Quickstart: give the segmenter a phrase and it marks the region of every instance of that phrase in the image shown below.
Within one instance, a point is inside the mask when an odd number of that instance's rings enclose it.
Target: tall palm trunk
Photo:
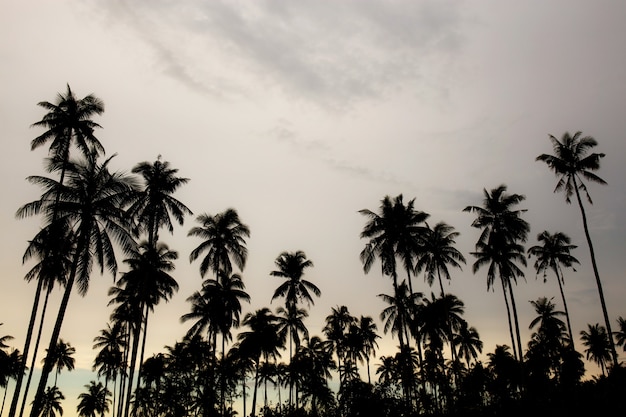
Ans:
[[[586,215],[580,195],[579,188],[574,176],[574,187],[576,194],[582,217],[585,235],[589,249],[595,278],[601,303],[607,334],[610,343],[613,365],[616,369],[619,364],[611,329],[610,322],[604,296],[601,282],[596,262],[595,255],[588,227]]]
[[[501,281],[503,290],[503,294],[506,308],[507,312],[507,316],[511,339],[512,345],[513,354],[516,360],[519,360],[517,350],[513,329],[513,325],[511,319],[511,313],[508,298],[506,292],[506,285],[505,281],[501,276]]]
[[[24,390],[24,397],[23,397],[19,416],[22,417],[25,407],[27,400],[29,390],[36,362],[38,350],[41,339],[42,331],[50,293],[52,288],[49,288],[46,293],[44,304],[42,308],[42,314],[40,319],[39,328],[33,351],[33,355],[29,372],[28,376]]]
[[[513,289],[511,284],[509,281],[508,287],[511,300],[511,305],[513,313],[514,318],[515,330],[517,341],[518,352],[519,358],[520,363],[523,363],[523,352],[522,348],[520,331],[518,318]]]
[[[128,382],[126,395],[124,409],[124,417],[128,417],[129,415],[131,398],[133,390],[134,373],[136,365],[137,355],[138,351],[140,334],[141,330],[141,320],[136,324],[133,332],[132,343],[131,360],[129,370]]]
[[[81,241],[75,253],[70,273],[66,285],[55,324],[48,348],[48,352],[53,352],[57,344],[62,325],[69,301],[78,267],[79,260],[82,253],[87,247],[86,236],[81,238]],[[47,355],[44,364],[41,376],[31,411],[30,417],[38,417],[41,412],[43,404],[43,397],[48,377],[54,366],[53,355]]]
[[[25,372],[25,368],[35,322],[41,294],[43,286],[43,279],[39,279],[38,282],[30,318],[24,346],[23,353],[19,366],[19,370],[13,395],[9,413],[9,417],[14,417],[19,399],[22,382]],[[32,375],[32,365],[31,368],[31,373],[30,371],[28,380],[29,382]],[[40,338],[41,334],[41,328],[37,336]],[[26,388],[26,392],[23,397],[26,398],[28,388]]]
[[[558,266],[554,265],[553,268],[556,274],[560,292],[563,302],[567,325],[568,329],[568,333],[570,338],[570,343],[573,350],[574,348],[574,341],[572,327],[570,322],[570,318],[562,283],[562,270],[559,274],[559,270]]]
[[[256,365],[255,376],[254,388],[252,406],[251,417],[255,417],[256,413],[256,403],[257,397],[258,379],[259,375],[260,359],[260,355],[257,359]]]

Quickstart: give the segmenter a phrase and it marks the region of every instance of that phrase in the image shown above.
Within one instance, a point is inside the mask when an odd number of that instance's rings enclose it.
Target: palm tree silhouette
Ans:
[[[574,341],[567,304],[563,289],[564,279],[561,267],[574,267],[571,265],[580,263],[577,259],[570,254],[570,251],[578,247],[570,244],[570,238],[559,231],[551,235],[548,231],[544,231],[537,236],[537,240],[543,243],[541,246],[537,245],[528,249],[529,256],[535,256],[536,260],[534,266],[538,274],[543,271],[545,283],[546,279],[546,272],[550,268],[556,275],[563,304],[570,339],[573,347]]]
[[[114,381],[113,394],[113,407],[115,410],[115,394],[117,386],[117,376],[125,372],[123,351],[126,349],[126,342],[122,322],[115,322],[112,327],[109,323],[106,329],[101,330],[99,335],[94,338],[94,342],[93,349],[100,349],[97,354],[94,360],[93,370],[97,372],[98,377],[104,376],[105,382],[104,389],[107,390],[109,381]]]
[[[558,317],[565,316],[564,311],[557,311],[554,303],[546,297],[541,297],[534,301],[530,301],[537,315],[531,322],[528,329],[532,329],[538,325],[539,331],[551,338],[561,339],[561,335],[564,333],[565,327],[565,323]]]
[[[359,237],[369,239],[365,247],[360,254],[365,273],[369,272],[377,257],[381,262],[382,273],[393,278],[394,292],[398,288],[396,261],[396,257],[400,257],[406,272],[410,292],[413,293],[411,273],[414,269],[414,260],[421,252],[422,239],[427,229],[420,225],[427,220],[429,214],[414,209],[414,198],[404,205],[402,193],[392,200],[389,196],[384,196],[378,214],[367,209],[359,210],[359,213],[369,218]]]
[[[60,170],[60,184],[64,183],[65,172],[70,159],[70,150],[73,145],[84,155],[104,153],[104,149],[93,133],[96,128],[101,127],[90,118],[104,113],[104,103],[92,94],[77,100],[68,83],[65,95],[59,93],[55,103],[43,101],[37,104],[48,111],[41,120],[31,126],[36,127],[44,127],[46,131],[31,142],[31,151],[50,142],[49,153],[52,159],[49,168]],[[38,282],[23,351],[23,357],[22,370],[18,376],[9,413],[9,417],[14,417],[16,412],[25,368],[41,294],[45,287],[45,282],[41,278]],[[53,259],[59,254],[42,252],[40,257]],[[65,274],[60,271],[56,271],[60,281]],[[32,364],[36,362],[37,348],[33,354]],[[22,415],[26,400],[25,394],[20,414]],[[32,377],[32,365],[30,370],[28,382]],[[68,228],[59,227],[57,231],[67,230]],[[56,194],[57,203],[61,194]],[[42,313],[42,321],[45,314],[45,309]],[[40,337],[41,328],[38,332],[38,340]],[[27,386],[24,393],[28,392]],[[45,249],[52,249],[53,246]],[[52,218],[57,217],[53,214]]]
[[[90,383],[84,386],[88,390],[78,395],[78,399],[80,400],[77,406],[78,417],[95,417],[99,414],[102,416],[109,411],[109,405],[111,401],[108,397],[112,394],[100,382],[90,381]]]
[[[267,364],[270,358],[275,358],[280,356],[278,349],[284,345],[284,339],[280,338],[278,330],[278,324],[275,317],[268,308],[262,308],[252,313],[248,313],[244,318],[242,324],[249,327],[249,331],[241,332],[238,336],[240,351],[245,352],[255,363],[255,378],[251,417],[256,416],[256,407],[257,391],[261,361],[261,356]]]
[[[75,359],[72,357],[75,353],[75,348],[61,339],[60,338],[57,344],[52,351],[47,350],[47,355],[42,362],[51,361],[53,362],[53,366],[56,367],[54,386],[57,386],[57,379],[60,372],[65,368],[69,371],[73,370],[75,366]]]
[[[597,323],[593,325],[588,324],[588,331],[580,331],[582,343],[585,347],[586,359],[595,361],[600,367],[603,375],[605,375],[606,365],[611,359],[611,347],[606,329]]]
[[[597,141],[589,136],[582,137],[582,132],[578,131],[572,136],[568,132],[564,133],[560,141],[552,135],[548,136],[553,146],[554,155],[544,154],[539,155],[535,160],[545,162],[559,179],[555,188],[554,192],[564,191],[567,204],[571,203],[571,197],[575,194],[581,213],[585,236],[588,244],[592,265],[600,299],[606,327],[614,366],[618,367],[618,359],[612,335],[608,311],[605,301],[594,250],[588,226],[586,214],[581,196],[581,190],[586,194],[589,204],[593,204],[583,179],[600,184],[607,184],[604,180],[592,172],[600,169],[600,159],[606,155],[602,153],[588,153],[591,149],[597,146]]]
[[[619,317],[617,321],[618,323],[618,331],[614,333],[616,340],[616,344],[617,346],[621,346],[625,349],[623,350],[626,351],[626,321],[623,317]]]
[[[516,281],[516,277],[523,277],[524,273],[516,264],[526,265],[526,260],[523,255],[524,249],[521,243],[526,241],[529,225],[520,215],[527,210],[513,210],[514,206],[523,201],[525,197],[519,194],[507,194],[507,188],[504,184],[488,192],[485,188],[483,206],[468,206],[463,211],[478,214],[471,227],[483,229],[476,245],[476,251],[471,254],[477,258],[473,266],[473,272],[476,273],[480,267],[489,264],[487,276],[487,288],[491,290],[497,272],[500,276],[507,311],[514,355],[518,360],[522,361],[522,348],[518,318],[512,284]],[[507,289],[514,318],[517,342],[516,346],[507,295]]]
[[[80,295],[84,295],[88,289],[90,274],[95,260],[99,265],[102,273],[105,267],[114,274],[118,271],[113,246],[112,237],[119,243],[124,251],[132,249],[135,243],[129,232],[130,228],[123,207],[124,196],[133,188],[133,184],[129,178],[119,173],[112,173],[108,171],[109,158],[101,164],[97,163],[96,157],[92,156],[83,161],[72,162],[67,168],[68,184],[62,184],[49,178],[35,176],[27,178],[31,182],[43,185],[45,189],[41,199],[27,204],[19,209],[16,215],[20,218],[40,213],[46,215],[48,221],[52,220],[71,225],[75,232],[76,248],[73,261],[49,345],[48,351],[52,350],[56,345],[75,280]],[[37,417],[41,409],[41,402],[48,376],[53,366],[49,360],[45,362],[30,417]]]
[[[476,360],[478,356],[478,353],[482,353],[483,344],[477,331],[474,327],[468,327],[468,323],[463,322],[458,332],[453,335],[453,343],[458,349],[458,354],[460,358],[465,358],[468,368],[470,368],[471,359]]]
[[[415,266],[415,274],[417,275],[424,271],[426,281],[431,287],[436,277],[438,279],[442,297],[444,292],[442,281],[442,274],[449,282],[451,278],[447,265],[462,269],[460,263],[465,263],[466,261],[463,255],[454,246],[459,233],[455,231],[453,227],[443,222],[438,222],[432,230],[427,224],[427,231],[424,238],[423,243],[422,253]]]
[[[232,274],[232,261],[243,272],[247,256],[247,250],[244,239],[250,236],[249,228],[241,222],[236,210],[230,208],[225,211],[212,216],[208,214],[199,215],[195,220],[202,225],[194,227],[189,231],[188,236],[196,236],[205,240],[190,253],[190,262],[196,260],[202,252],[207,252],[200,265],[200,272],[203,278],[209,269],[218,275],[218,271],[222,271],[227,275]]]
[[[65,399],[64,395],[63,395],[56,385],[52,387],[47,387],[41,400],[41,410],[38,416],[41,417],[56,417],[57,413],[62,416],[63,413],[63,409],[61,405],[61,401]],[[33,402],[33,406],[35,405]]]
[[[326,317],[323,331],[329,344],[337,355],[337,365],[339,373],[339,378],[340,388],[342,387],[345,379],[343,373],[346,351],[346,334],[351,324],[356,323],[356,318],[350,314],[346,305],[343,306],[333,307],[330,314]]]

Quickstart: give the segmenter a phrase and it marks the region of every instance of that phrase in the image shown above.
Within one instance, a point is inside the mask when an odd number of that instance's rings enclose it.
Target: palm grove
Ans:
[[[576,248],[565,233],[544,231],[537,236],[537,244],[526,249],[530,227],[524,219],[523,195],[510,193],[505,184],[484,192],[483,203],[466,207],[478,236],[471,266],[476,275],[486,275],[488,289],[502,290],[511,344],[497,345],[484,364],[478,359],[483,347],[477,329],[463,318],[465,306],[460,298],[444,291],[444,284],[467,260],[455,247],[458,231],[444,222],[429,224],[430,214],[416,209],[414,200],[385,196],[376,210],[359,210],[365,222],[360,238],[366,242],[360,256],[366,274],[375,266],[389,282],[389,293],[377,295],[388,305],[379,315],[383,332],[398,341],[396,354],[375,358],[381,334],[372,316],[352,317],[347,306],[333,307],[324,321],[322,335],[310,335],[307,326],[308,309],[322,291],[304,275],[314,263],[301,251],[279,253],[269,274],[283,280],[271,298],[281,304],[273,311],[267,307],[243,314],[243,304],[251,302],[242,277],[247,257],[246,239],[251,235],[235,209],[197,216],[188,236],[200,243],[189,255],[189,261],[198,264],[202,287],[187,298],[190,310],[180,318],[188,330],[184,339],[147,358],[144,351],[151,312],[178,292],[174,263],[180,255],[159,239],[164,230],[170,234],[193,212],[173,194],[188,182],[165,160],[137,163],[128,174],[111,171],[104,147],[94,135],[100,127],[93,119],[105,110],[102,101],[91,94],[79,100],[69,86],[55,101],[38,103],[47,112],[34,126],[45,130],[31,142],[31,149],[48,146],[47,176],[30,176],[28,181],[43,190],[40,198],[17,209],[17,218],[42,218],[42,229],[29,241],[22,260],[34,264],[24,277],[35,284],[34,299],[23,350],[9,349],[10,336],[0,337],[0,385],[15,381],[14,394],[7,405],[10,417],[23,416],[29,404],[31,417],[62,415],[64,395],[57,385],[58,373],[74,369],[73,346],[61,338],[64,316],[73,292],[86,296],[93,268],[118,276],[120,256],[124,270],[109,291],[110,320],[95,336],[93,369],[98,375],[79,397],[79,416],[227,416],[242,411],[244,415],[286,416],[423,415],[513,410],[525,407],[580,407],[580,401],[595,400],[601,390],[625,388],[616,348],[626,345],[626,321],[619,316],[613,333],[586,218],[584,197],[591,203],[587,182],[605,183],[597,174],[603,154],[591,152],[597,144],[593,138],[565,133],[561,139],[549,136],[555,153],[538,156],[558,177],[555,192],[564,192],[568,204],[573,196],[580,208],[604,321],[574,335],[563,285],[566,271],[580,262],[570,253]],[[561,299],[543,297],[531,302],[538,316],[528,325],[534,332],[525,345],[521,338],[514,287],[530,257],[538,274],[557,281]],[[576,336],[587,358],[599,364],[603,376],[582,383],[585,371]],[[49,295],[56,286],[63,290],[56,316],[48,311]],[[54,326],[47,348],[40,347],[42,330],[48,321]],[[32,375],[43,355],[41,377],[31,389]],[[414,288],[419,276],[431,287],[426,294]]]

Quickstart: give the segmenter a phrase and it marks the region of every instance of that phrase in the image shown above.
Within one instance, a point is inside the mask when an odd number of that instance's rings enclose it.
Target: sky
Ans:
[[[612,326],[626,314],[626,182],[626,76],[626,28],[623,24],[626,3],[619,1],[372,1],[196,1],[0,0],[0,132],[4,149],[0,156],[0,282],[0,334],[14,336],[12,347],[22,349],[35,287],[22,279],[31,265],[21,263],[24,249],[41,225],[38,218],[15,220],[16,209],[39,197],[41,190],[25,181],[26,176],[43,174],[47,147],[31,151],[29,142],[43,131],[29,127],[46,113],[36,103],[52,100],[69,85],[79,98],[93,93],[105,102],[105,113],[93,119],[103,127],[96,132],[116,170],[129,172],[137,162],[153,161],[160,155],[190,181],[174,195],[195,213],[163,240],[180,255],[173,274],[181,288],[169,303],[157,306],[149,324],[147,356],[181,340],[189,326],[178,319],[190,309],[185,299],[200,288],[199,262],[189,263],[189,253],[201,242],[187,235],[199,213],[215,214],[232,206],[251,230],[248,261],[242,275],[252,301],[242,312],[281,305],[270,300],[281,279],[270,276],[276,257],[283,251],[303,250],[314,265],[304,276],[322,290],[306,322],[311,335],[319,335],[331,308],[345,304],[354,316],[369,315],[376,319],[385,305],[376,295],[393,291],[377,264],[365,275],[358,256],[366,242],[358,237],[366,221],[359,209],[377,210],[384,195],[415,199],[415,207],[430,214],[429,223],[444,221],[459,231],[458,248],[469,261],[444,288],[465,301],[465,319],[478,330],[485,345],[482,358],[498,344],[510,344],[501,287],[487,291],[485,270],[472,274],[472,252],[480,231],[471,227],[473,217],[461,209],[482,203],[483,191],[506,183],[509,192],[526,195],[524,218],[532,225],[527,247],[537,244],[536,236],[544,230],[564,232],[571,237],[580,266],[566,272],[565,290],[575,335],[603,319],[578,206],[565,204],[563,195],[553,193],[557,178],[535,157],[552,151],[548,136],[579,131],[598,140],[596,151],[605,153],[599,174],[609,185],[590,184],[593,205],[586,208]],[[87,384],[94,355],[93,339],[109,320],[107,291],[114,277],[94,272],[86,298],[73,294],[60,337],[75,346],[78,372]],[[535,314],[529,302],[545,295],[561,306],[556,280],[536,275],[531,262],[515,290],[524,346],[529,339],[528,325]],[[378,355],[392,353],[397,341],[383,334]],[[431,294],[421,276],[415,282],[416,290]],[[75,383],[71,374],[60,375],[59,385]],[[56,311],[61,292],[55,291],[50,312]],[[589,376],[600,372],[588,363]],[[65,392],[69,402],[79,394]]]

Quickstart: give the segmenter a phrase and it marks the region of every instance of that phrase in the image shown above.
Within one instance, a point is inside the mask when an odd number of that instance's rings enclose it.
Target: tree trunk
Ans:
[[[586,215],[580,195],[575,176],[573,177],[577,200],[579,205],[582,217],[585,235],[589,249],[594,273],[599,295],[609,341],[610,342],[611,352],[613,361],[613,365],[616,369],[619,364],[612,333],[607,309],[605,301],[601,282],[596,262],[595,255],[588,227]]]
[[[557,277],[557,279],[564,307],[564,312],[565,312],[568,330],[568,333],[570,337],[570,343],[572,348],[575,349],[574,344],[573,332],[571,327],[570,318],[567,305],[566,300],[564,293],[563,287],[562,270],[560,275],[559,273],[558,266],[554,266],[553,268]]]
[[[511,286],[510,282],[508,286],[511,300],[511,305],[513,312],[514,317],[515,329],[517,340],[518,352],[519,356],[519,360],[523,365],[523,351],[521,342],[521,338],[518,318],[515,301],[512,285]]]
[[[503,294],[507,312],[508,323],[509,327],[513,353],[516,360],[520,360],[518,358],[516,345],[513,330],[513,326],[511,320],[511,314],[508,300],[506,292],[506,285],[505,281],[501,276],[501,281],[503,290]]]
[[[25,368],[35,322],[40,298],[43,286],[43,279],[39,278],[38,282],[30,318],[25,342],[21,361],[20,361],[17,378],[9,413],[9,417],[14,417],[16,412],[18,402],[23,378],[25,372]],[[32,367],[30,368],[28,382],[32,374]],[[24,398],[26,398],[28,388],[26,388]],[[39,339],[41,335],[41,328],[38,335]]]
[[[136,325],[134,332],[132,343],[131,360],[129,370],[128,382],[126,395],[124,407],[124,417],[128,417],[129,415],[131,398],[133,390],[133,385],[134,373],[136,365],[137,354],[139,343],[139,339],[141,328],[141,320]]]

